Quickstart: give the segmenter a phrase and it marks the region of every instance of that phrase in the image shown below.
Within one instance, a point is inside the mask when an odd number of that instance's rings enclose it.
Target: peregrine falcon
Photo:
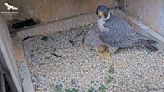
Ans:
[[[125,48],[137,46],[144,46],[151,50],[152,51],[157,51],[158,49],[154,46],[153,45],[158,42],[149,39],[142,35],[134,31],[132,27],[126,22],[124,21],[120,18],[111,14],[110,11],[110,10],[107,6],[101,5],[99,5],[96,10],[97,17],[97,21],[99,29],[100,29],[99,36],[100,40],[105,43],[113,47],[118,48]]]

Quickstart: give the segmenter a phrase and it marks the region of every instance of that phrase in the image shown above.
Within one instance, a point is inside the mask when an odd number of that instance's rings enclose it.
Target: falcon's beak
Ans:
[[[104,13],[100,11],[98,11],[98,16],[99,18],[104,16]]]

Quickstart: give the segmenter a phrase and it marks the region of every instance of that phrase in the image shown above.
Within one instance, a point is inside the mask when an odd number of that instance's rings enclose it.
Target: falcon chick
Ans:
[[[124,21],[120,18],[115,16],[110,13],[110,9],[106,6],[102,5],[99,5],[96,10],[97,18],[98,28],[100,29],[99,36],[100,40],[105,43],[111,46],[111,47],[120,48],[125,48],[137,46],[144,46],[151,50],[152,51],[158,51],[158,49],[152,45],[158,42],[151,40],[140,34],[134,31],[132,27],[126,22]],[[109,51],[110,53],[110,50]]]

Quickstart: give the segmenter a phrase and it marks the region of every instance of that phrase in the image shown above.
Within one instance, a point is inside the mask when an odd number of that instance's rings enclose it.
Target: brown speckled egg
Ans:
[[[107,49],[108,48],[104,45],[102,45],[98,47],[98,51],[102,53],[106,51]]]

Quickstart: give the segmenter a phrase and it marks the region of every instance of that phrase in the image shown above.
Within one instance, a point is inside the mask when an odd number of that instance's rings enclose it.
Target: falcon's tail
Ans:
[[[155,52],[158,51],[158,48],[150,44],[149,45],[145,45],[145,47],[151,50],[151,52]]]
[[[154,46],[157,42],[153,40],[149,40],[141,39],[136,43],[134,44],[136,45],[140,46],[138,45],[143,45],[147,48],[153,52],[158,51],[158,48]]]
[[[153,52],[159,51],[158,50],[158,48],[153,45],[157,43],[157,42],[153,40],[141,40],[145,43],[145,47],[152,51]]]

